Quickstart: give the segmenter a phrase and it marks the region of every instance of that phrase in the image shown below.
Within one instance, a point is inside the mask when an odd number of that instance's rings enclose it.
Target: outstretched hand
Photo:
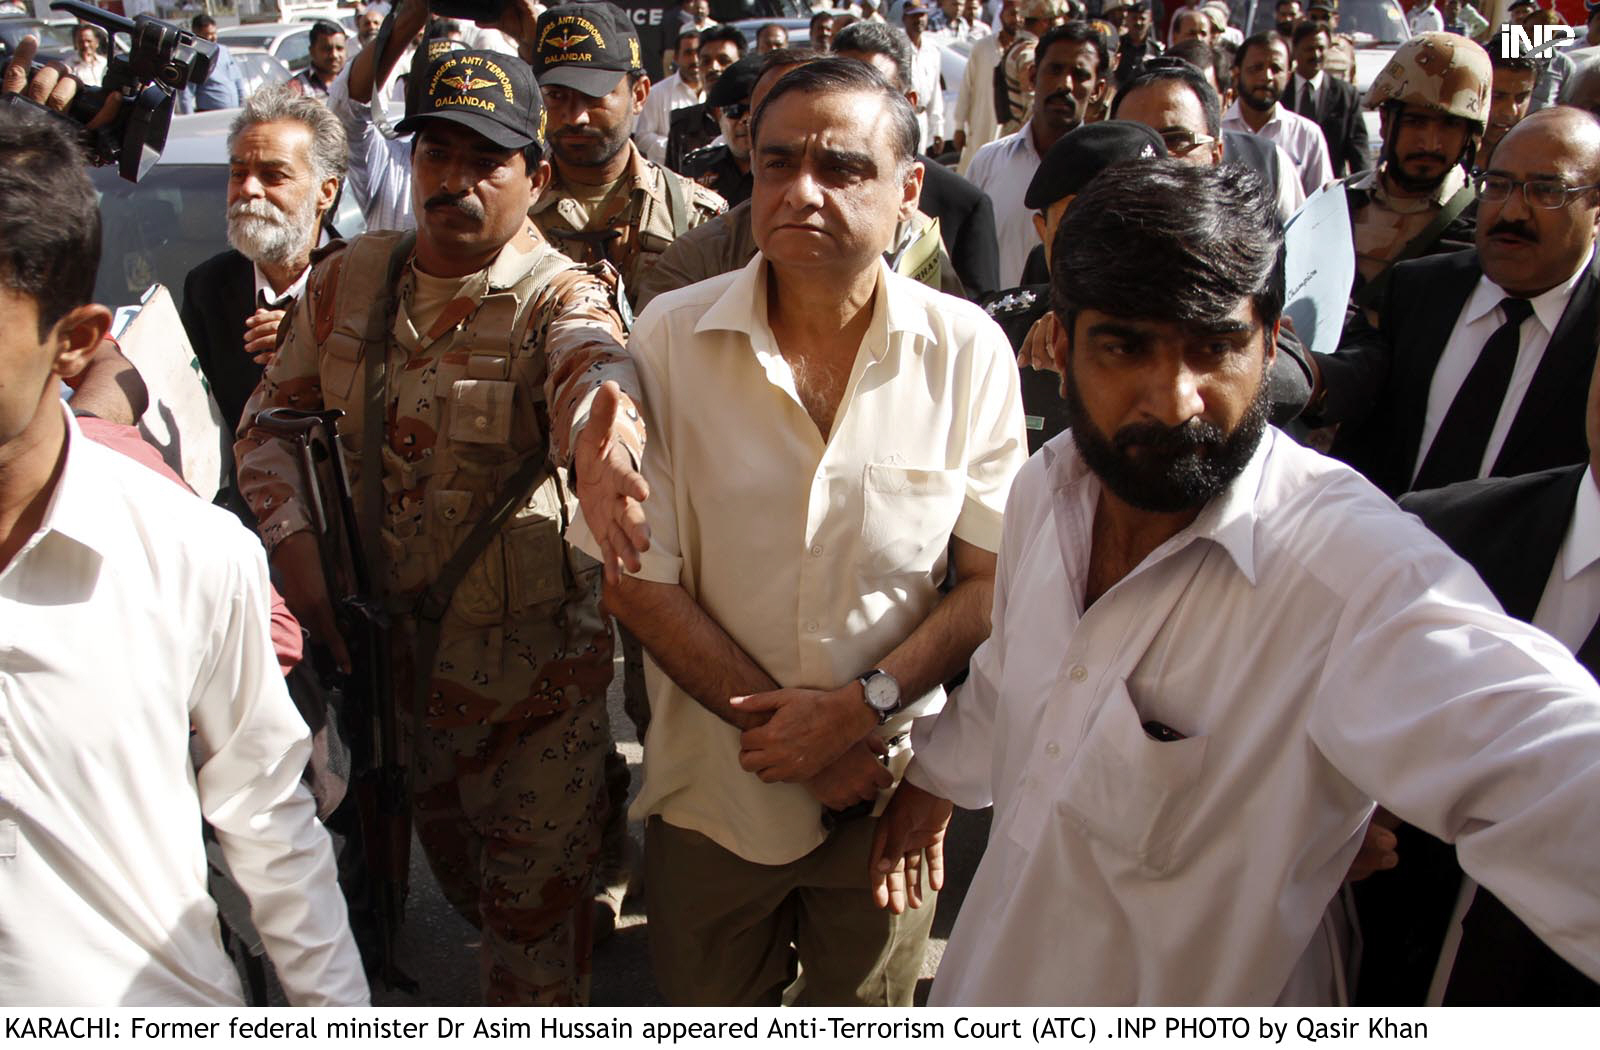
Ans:
[[[650,548],[649,531],[642,505],[650,490],[637,469],[627,448],[618,437],[619,417],[637,418],[636,408],[613,380],[603,383],[592,405],[590,418],[578,437],[574,453],[577,481],[577,492],[586,523],[601,548],[603,570],[607,583],[617,583],[623,569],[635,573],[643,566],[639,555]]]

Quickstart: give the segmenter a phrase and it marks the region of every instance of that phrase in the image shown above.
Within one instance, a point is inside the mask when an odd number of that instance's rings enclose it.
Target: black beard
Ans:
[[[1175,428],[1154,423],[1128,424],[1109,438],[1092,423],[1078,387],[1069,355],[1064,387],[1068,421],[1075,444],[1086,463],[1110,492],[1134,508],[1153,513],[1174,513],[1202,507],[1231,483],[1246,466],[1260,443],[1271,414],[1272,404],[1265,375],[1245,415],[1229,434],[1215,425],[1195,419]],[[1132,445],[1142,450],[1138,456],[1128,454]]]
[[[1433,190],[1442,183],[1456,165],[1452,164],[1446,166],[1439,176],[1430,178],[1416,178],[1405,173],[1398,157],[1393,141],[1385,144],[1382,157],[1384,174],[1403,190],[1413,193],[1420,193]],[[1469,138],[1469,148],[1475,145]]]
[[[1238,96],[1240,102],[1257,112],[1267,112],[1281,99],[1281,93],[1274,95],[1265,102],[1258,101],[1250,94],[1241,91]]]

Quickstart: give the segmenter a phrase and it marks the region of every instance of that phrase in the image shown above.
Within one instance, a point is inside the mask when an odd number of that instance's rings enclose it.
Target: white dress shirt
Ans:
[[[991,34],[973,44],[964,73],[951,123],[951,132],[965,130],[965,141],[957,170],[965,176],[977,151],[998,136],[999,124],[995,118],[994,71],[1001,58],[999,34]]]
[[[1223,115],[1222,126],[1224,130],[1252,132],[1278,144],[1293,161],[1299,173],[1302,187],[1308,198],[1334,177],[1325,137],[1319,125],[1309,118],[1293,112],[1278,103],[1274,105],[1272,116],[1258,129],[1252,129],[1245,121],[1240,110],[1241,103],[1236,100]]]
[[[1413,35],[1429,32],[1444,32],[1445,24],[1442,13],[1432,0],[1424,2],[1419,2],[1413,5],[1407,16],[1408,25]]]
[[[1033,143],[1031,125],[1025,124],[1019,131],[995,140],[979,150],[967,172],[967,178],[990,197],[994,210],[999,257],[999,279],[1001,288],[1012,288],[1020,284],[1027,257],[1039,240],[1032,221],[1033,211],[1024,204],[1026,190],[1042,160]]]
[[[936,719],[919,720],[908,780],[968,808],[995,806],[988,846],[961,910],[932,991],[932,1004],[1270,1004],[1283,996],[1358,848],[1376,799],[1407,821],[1456,845],[1464,868],[1490,886],[1562,955],[1592,975],[1600,973],[1600,809],[1600,687],[1553,638],[1505,616],[1475,572],[1355,472],[1270,430],[1244,472],[1197,517],[1085,610],[1083,600],[1100,483],[1080,459],[1069,431],[1052,440],[1019,473],[1006,512],[989,640],[975,654],[969,679]],[[1154,720],[1185,737],[1160,743],[1141,727]]]
[[[1449,410],[1489,337],[1506,321],[1499,304],[1510,295],[1485,275],[1480,280],[1458,317],[1431,378],[1423,429],[1411,480],[1415,481]],[[1567,281],[1530,300],[1534,312],[1520,326],[1520,344],[1514,369],[1486,448],[1477,477],[1489,476],[1574,289],[1592,264],[1588,259]]]
[[[351,66],[347,65],[329,93],[327,105],[345,127],[349,146],[347,184],[365,213],[367,231],[390,230],[409,230],[415,227],[411,196],[411,135],[388,138],[374,121],[371,104],[356,103],[349,95],[348,78]]]
[[[640,316],[629,341],[643,391],[648,433],[642,468],[652,494],[644,507],[652,535],[639,578],[682,587],[779,685],[834,689],[872,668],[920,625],[938,602],[952,535],[991,552],[998,546],[1004,499],[1026,453],[1018,374],[1008,342],[983,310],[881,268],[872,317],[826,441],[798,398],[795,376],[767,323],[767,264],[760,254],[745,268],[655,298]],[[644,759],[644,782],[631,814],[699,832],[748,861],[772,865],[793,862],[825,841],[818,802],[802,784],[763,782],[739,766],[739,731],[702,707],[646,657],[646,677],[652,715]],[[915,714],[944,702],[937,687],[879,731],[885,739],[904,732]],[[568,538],[588,552],[597,550],[580,516],[575,516]]]
[[[1533,619],[1534,625],[1552,635],[1574,652],[1581,648],[1600,618],[1600,485],[1591,466],[1581,483],[1567,532]]]
[[[915,49],[913,68],[913,84],[918,96],[915,112],[920,133],[919,152],[926,152],[934,140],[945,135],[944,97],[941,88],[941,51],[932,33],[924,33],[920,46]]]
[[[0,1005],[237,1005],[242,1001],[236,972],[220,946],[201,833],[202,818],[211,823],[293,1005],[363,1005],[369,995],[336,880],[333,853],[300,777],[312,747],[307,729],[289,698],[270,642],[268,572],[260,543],[232,517],[118,453],[86,440],[69,417],[67,457],[41,526],[0,576],[0,905]]]
[[[666,149],[670,128],[671,114],[679,109],[699,104],[702,100],[701,92],[683,81],[677,72],[652,85],[635,127],[635,140],[647,159],[658,164],[665,164]]]
[[[77,59],[71,65],[71,72],[83,85],[91,87],[98,87],[102,85],[105,72],[108,65],[108,61],[105,56],[98,54],[87,60]]]
[[[1292,75],[1292,99],[1297,106],[1307,84],[1311,86],[1313,103],[1319,95],[1326,73],[1320,69],[1316,75],[1308,80],[1298,73]],[[1301,114],[1309,118],[1310,114]]]

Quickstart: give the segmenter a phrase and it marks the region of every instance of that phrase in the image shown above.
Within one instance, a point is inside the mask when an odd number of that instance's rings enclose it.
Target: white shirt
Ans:
[[[1325,138],[1319,125],[1312,120],[1275,103],[1272,117],[1255,133],[1276,143],[1290,156],[1299,172],[1303,190],[1308,197],[1334,178]],[[1222,117],[1223,130],[1252,131],[1240,112],[1240,102],[1236,100]]]
[[[915,49],[913,68],[913,85],[917,93],[916,114],[920,135],[919,151],[926,152],[934,139],[943,137],[945,128],[944,99],[941,87],[941,51],[932,34],[924,33],[920,46]]]
[[[348,88],[349,64],[330,89],[327,105],[344,126],[349,144],[347,184],[364,211],[368,231],[389,230],[409,230],[415,227],[411,196],[411,135],[389,139],[374,122],[371,105],[352,101]]]
[[[997,137],[1000,125],[995,118],[993,73],[1001,58],[998,33],[982,38],[973,44],[963,76],[951,125],[951,132],[965,130],[966,137],[957,173],[966,174],[973,158],[979,149]]]
[[[270,280],[262,270],[259,264],[252,261],[255,297],[254,302],[259,303],[265,301],[268,309],[287,309],[303,293],[312,268],[310,264],[306,265],[294,282],[280,294],[273,290]],[[325,228],[318,231],[317,245],[320,247],[328,242],[329,238]]]
[[[108,62],[105,56],[97,54],[87,61],[81,59],[73,62],[71,69],[72,74],[85,86],[98,87],[102,85],[104,75]]]
[[[882,268],[872,316],[826,443],[798,397],[793,373],[767,323],[766,262],[760,254],[745,268],[655,298],[640,316],[629,341],[643,391],[648,433],[642,468],[652,494],[644,506],[652,536],[639,578],[680,586],[780,685],[834,688],[871,669],[924,621],[939,599],[952,535],[986,550],[996,550],[1006,493],[1026,454],[1018,375],[1006,337],[981,309]],[[739,734],[680,689],[647,657],[646,674],[652,717],[644,758],[644,782],[631,814],[699,832],[748,861],[773,865],[794,862],[825,840],[818,803],[802,784],[763,783],[738,765]],[[885,739],[905,731],[913,714],[943,703],[937,687],[880,730]],[[568,537],[587,551],[597,549],[578,515]]]
[[[999,258],[999,279],[1002,289],[1019,286],[1028,255],[1039,241],[1032,222],[1033,212],[1023,203],[1027,188],[1042,161],[1033,143],[1031,124],[1025,124],[1019,131],[994,140],[979,150],[967,171],[967,178],[989,196],[994,208]]]
[[[1324,70],[1319,70],[1316,75],[1308,80],[1298,73],[1293,74],[1291,87],[1292,99],[1297,105],[1306,85],[1311,84],[1313,102],[1319,94],[1326,74]]]
[[[67,461],[40,528],[0,575],[0,885],[0,1005],[239,1005],[237,973],[220,947],[201,834],[201,817],[212,824],[291,1002],[296,1005],[365,1004],[369,995],[338,887],[332,850],[300,777],[312,748],[307,728],[289,699],[270,641],[266,560],[258,541],[233,518],[136,463],[83,437],[69,415]],[[191,763],[191,724],[199,764]]]
[[[1450,408],[1488,339],[1506,320],[1498,304],[1510,294],[1483,275],[1460,313],[1432,376],[1422,434],[1411,480],[1415,481]],[[1573,291],[1590,266],[1589,258],[1567,281],[1530,300],[1534,312],[1520,326],[1520,342],[1516,363],[1484,454],[1477,477],[1489,476]]]
[[[1082,604],[1100,483],[1081,461],[1069,431],[1052,440],[1019,473],[1006,513],[989,640],[975,654],[969,679],[937,718],[918,722],[908,780],[966,807],[995,806],[988,846],[961,910],[932,991],[932,1004],[1271,1004],[1283,994],[1359,846],[1376,799],[1410,823],[1457,845],[1462,863],[1582,970],[1600,974],[1600,809],[1600,687],[1555,640],[1502,614],[1476,572],[1356,473],[1270,429],[1245,471],[1185,527],[1085,611]],[[1158,743],[1141,726],[1157,720],[1186,738]]]
[[[1443,32],[1445,27],[1443,15],[1432,0],[1428,0],[1427,4],[1419,3],[1413,5],[1407,16],[1408,25],[1413,35],[1428,32]]]
[[[1533,620],[1534,625],[1552,635],[1574,652],[1581,648],[1600,618],[1600,487],[1592,467],[1586,473],[1580,486],[1567,532],[1549,577]]]
[[[702,101],[701,92],[683,81],[677,72],[652,85],[635,127],[635,140],[647,159],[658,164],[665,164],[666,148],[669,135],[671,114],[679,109],[698,104]]]

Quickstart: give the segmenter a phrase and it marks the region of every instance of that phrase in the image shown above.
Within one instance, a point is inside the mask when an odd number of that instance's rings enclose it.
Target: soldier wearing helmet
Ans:
[[[1390,266],[1398,260],[1472,247],[1473,191],[1466,172],[1485,128],[1492,75],[1489,56],[1481,46],[1459,35],[1423,32],[1400,46],[1367,93],[1365,107],[1380,111],[1382,148],[1377,168],[1346,180],[1357,260],[1356,305],[1364,306],[1380,292]]]

